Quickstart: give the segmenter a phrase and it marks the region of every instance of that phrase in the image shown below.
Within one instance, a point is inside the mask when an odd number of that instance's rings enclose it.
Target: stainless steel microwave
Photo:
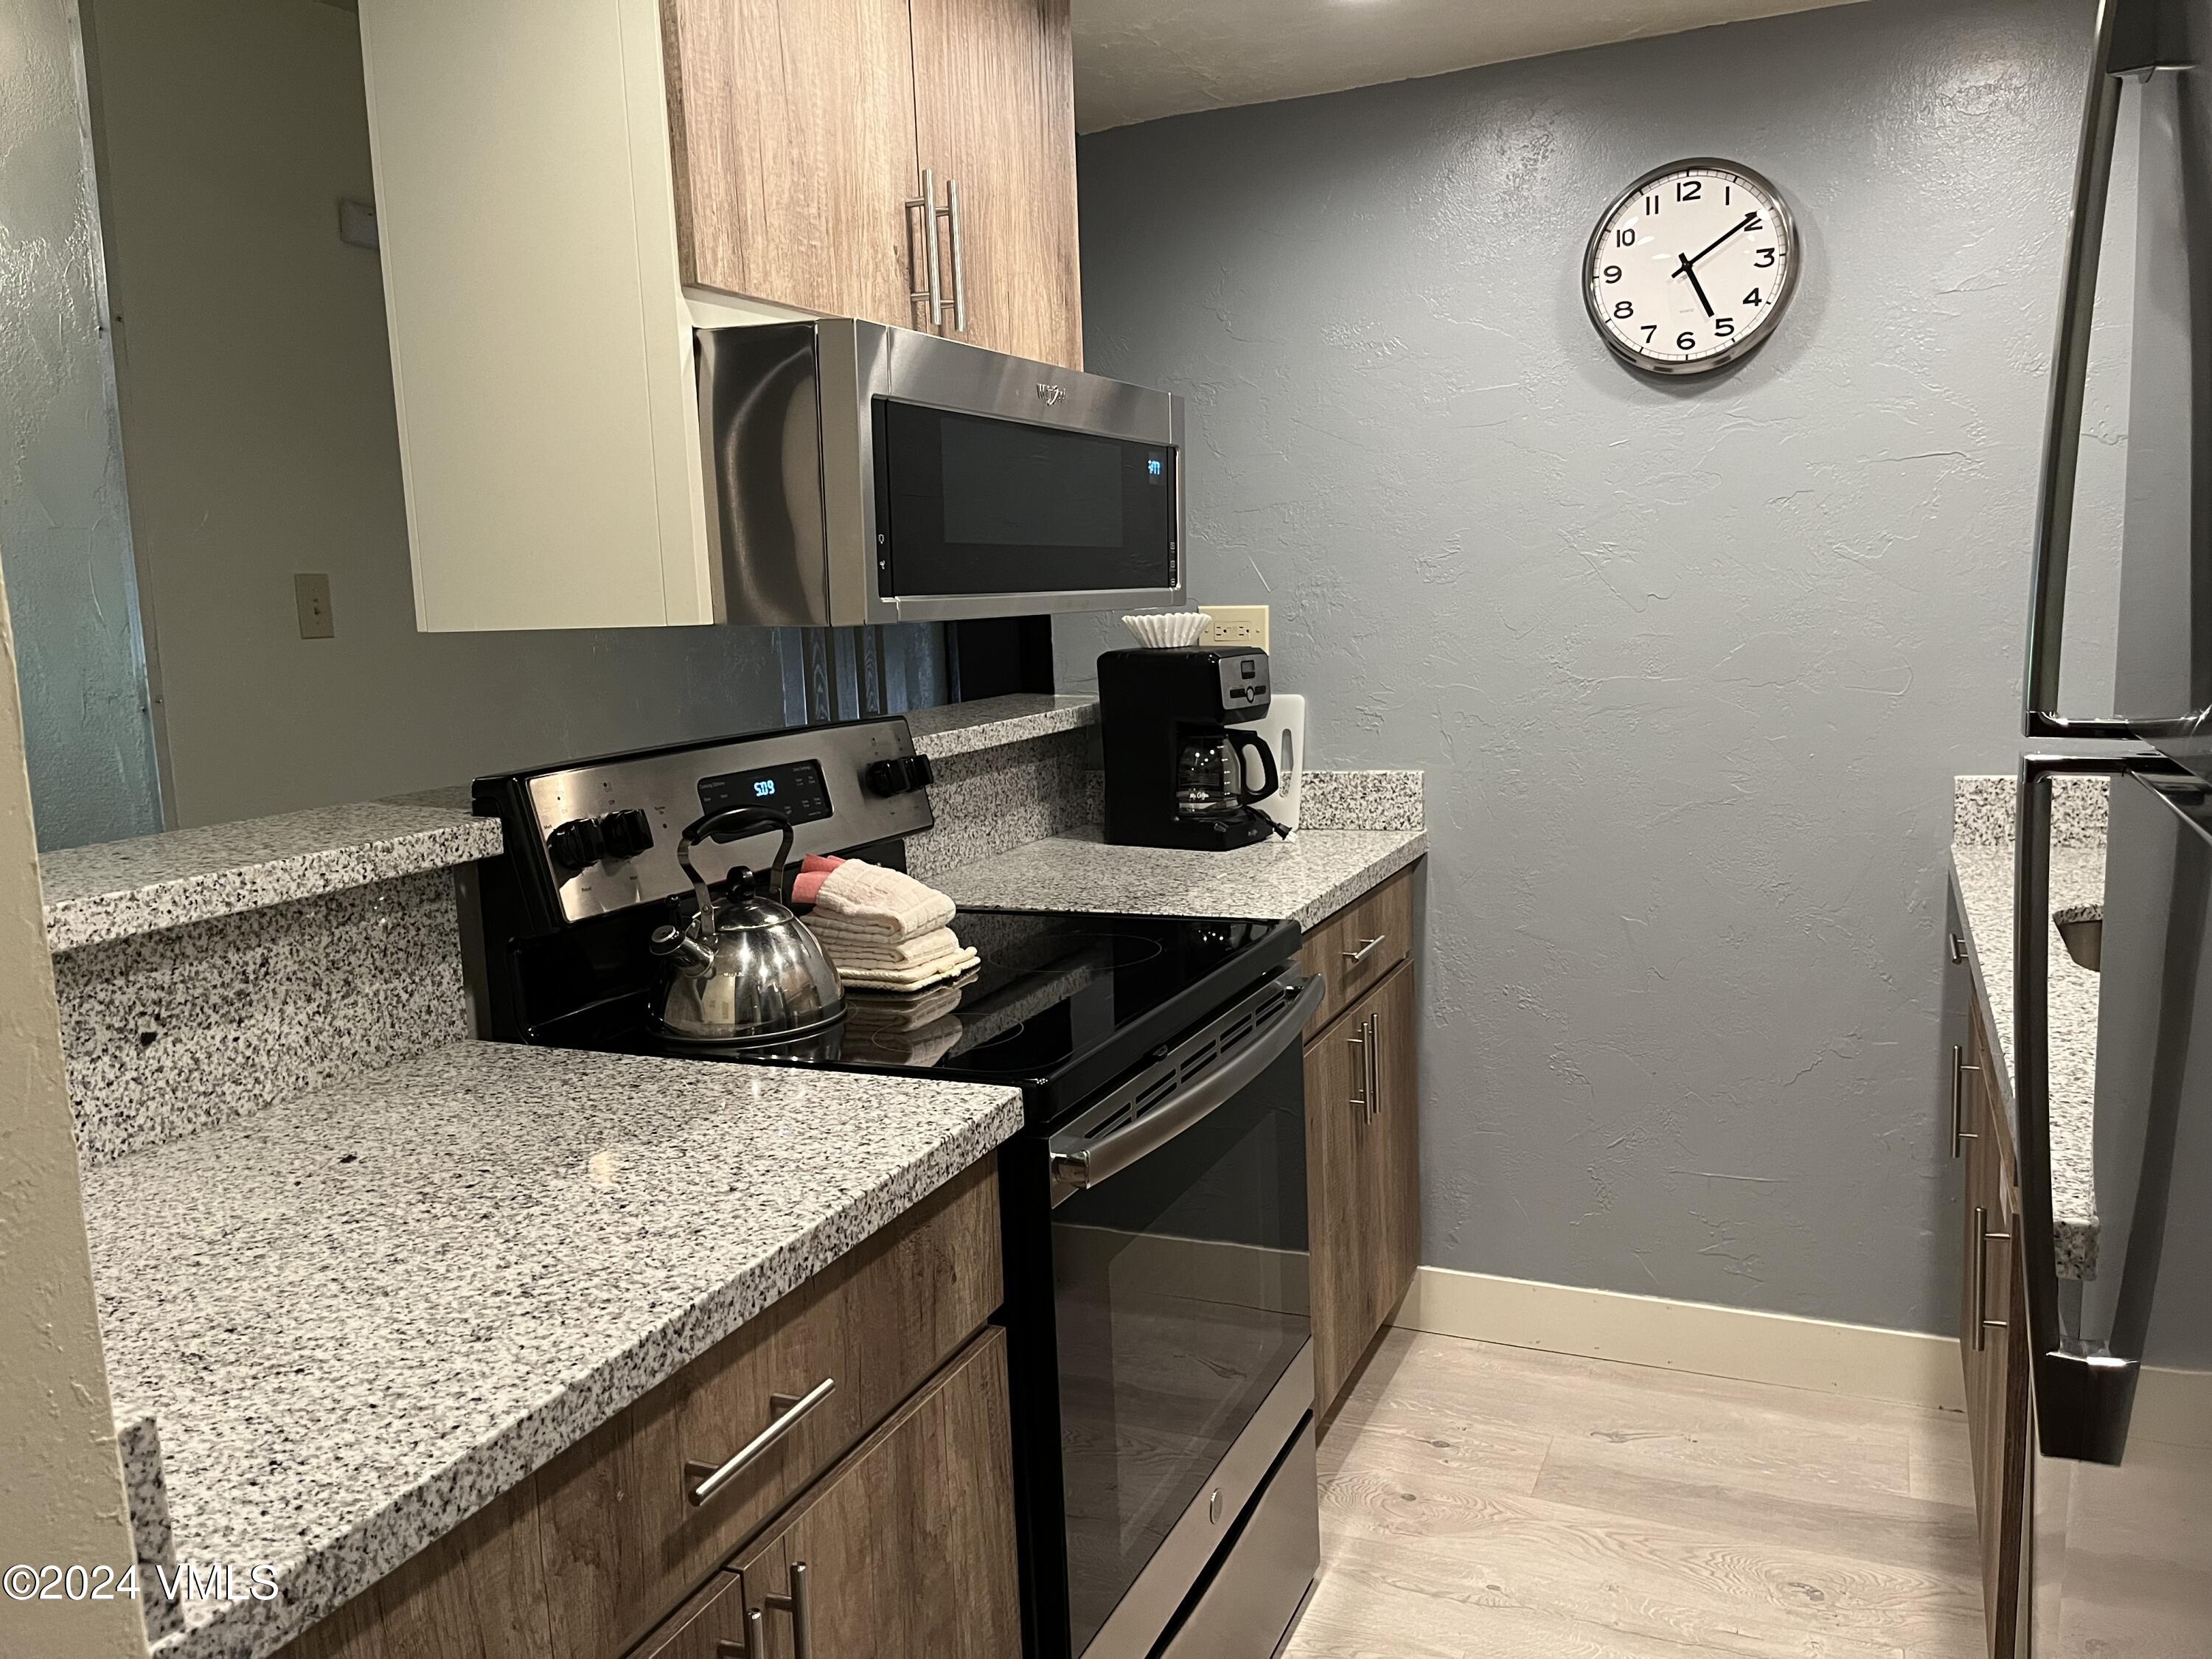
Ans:
[[[1056,611],[1182,606],[1188,597],[1182,552],[1182,399],[1164,392],[994,352],[922,332],[848,319],[696,328],[696,362],[716,613],[733,623],[810,626],[950,620]]]

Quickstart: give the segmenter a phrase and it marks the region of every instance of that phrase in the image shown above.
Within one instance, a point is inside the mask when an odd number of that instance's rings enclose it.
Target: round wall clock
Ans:
[[[1712,371],[1747,356],[1771,333],[1795,287],[1799,261],[1794,223],[1781,194],[1762,175],[1734,162],[1703,158],[1678,161],[1650,172],[1626,189],[1599,220],[1587,249],[1585,295],[1590,318],[1608,347],[1633,368],[1656,374],[1688,375]]]

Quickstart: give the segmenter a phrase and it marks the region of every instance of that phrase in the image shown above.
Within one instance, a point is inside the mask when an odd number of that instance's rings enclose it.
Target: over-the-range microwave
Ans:
[[[832,626],[1182,605],[1182,398],[1167,393],[987,350],[922,332],[846,319],[696,328],[697,386],[717,614],[735,623]]]

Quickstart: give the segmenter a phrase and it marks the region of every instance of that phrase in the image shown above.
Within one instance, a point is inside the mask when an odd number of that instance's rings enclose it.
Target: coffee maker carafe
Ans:
[[[1279,781],[1275,757],[1261,737],[1242,727],[1265,716],[1269,706],[1269,666],[1264,651],[1193,647],[1109,651],[1098,659],[1100,714],[1105,768],[1105,837],[1109,843],[1216,850],[1247,846],[1275,833],[1273,824],[1252,805],[1273,793]],[[1256,790],[1248,786],[1247,756],[1259,762],[1264,781]]]

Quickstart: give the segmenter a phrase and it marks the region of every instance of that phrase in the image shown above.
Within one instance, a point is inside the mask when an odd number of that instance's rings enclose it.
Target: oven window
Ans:
[[[1052,1211],[1072,1651],[1081,1653],[1310,1338],[1310,1303],[1303,1058],[1295,1042],[1259,1078],[1222,1107],[1141,1161]]]
[[[878,399],[877,404],[880,530],[879,589],[885,597],[1169,589],[1176,586],[1176,453],[1169,447]]]

